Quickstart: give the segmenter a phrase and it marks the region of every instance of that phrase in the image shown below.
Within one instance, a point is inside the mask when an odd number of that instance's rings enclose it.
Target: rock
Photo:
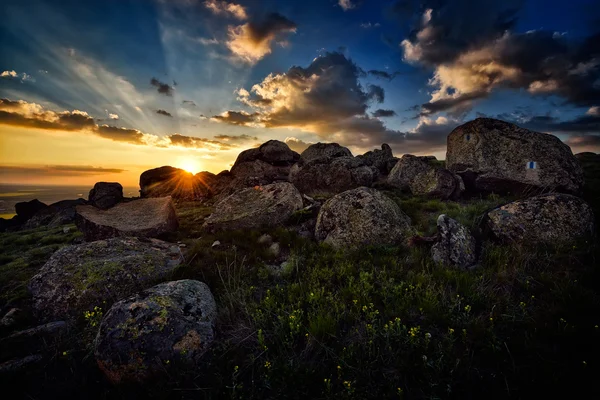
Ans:
[[[69,200],[65,200],[54,203],[36,213],[33,217],[26,222],[24,226],[25,229],[34,229],[42,226],[55,227],[66,224],[74,223],[76,214],[75,208],[79,205],[83,205],[87,204],[87,200],[81,199]]]
[[[383,143],[381,150],[377,149],[368,152],[362,155],[356,156],[363,161],[365,165],[375,167],[381,175],[388,175],[391,170],[391,168],[398,161],[393,155],[391,147],[387,144]]]
[[[178,227],[177,215],[170,197],[141,199],[120,204],[107,210],[98,209],[92,206],[77,206],[76,226],[83,232],[85,241],[91,241],[115,237],[129,236],[142,237],[156,237],[165,233],[176,231]]]
[[[260,244],[267,245],[271,245],[273,241],[273,239],[270,235],[266,234],[264,234],[259,237],[258,242]]]
[[[268,251],[269,255],[273,256],[274,257],[278,257],[280,254],[281,253],[280,244],[276,242],[277,243],[273,243],[269,246]]]
[[[194,368],[201,360],[202,355],[207,351],[215,335],[214,328],[217,311],[214,299],[207,285],[199,281],[181,280],[161,284],[114,304],[103,319],[95,341],[95,355],[97,364],[112,383],[130,382],[143,383],[154,377],[170,371],[176,373],[176,368]]]
[[[432,165],[428,159],[407,154],[399,160],[389,174],[387,180],[388,184],[403,189],[408,189],[413,195],[421,195],[443,199],[458,198],[464,189],[464,184],[459,176],[445,169]]]
[[[336,248],[345,248],[366,245],[378,245],[393,244],[403,239],[404,233],[410,226],[410,218],[404,214],[397,204],[377,190],[361,187],[337,195],[327,201],[322,207],[318,215],[315,232],[315,238],[331,245]]]
[[[216,242],[215,240],[211,246],[213,248],[221,245],[221,242],[217,240]]]
[[[181,169],[169,166],[162,167],[149,170],[142,173],[139,180],[140,190],[140,196],[143,198],[149,198],[170,196],[175,199],[192,201],[210,198],[222,188],[222,180],[230,180],[226,175],[215,175],[209,172],[200,172],[195,175]]]
[[[330,195],[335,194],[361,186],[371,186],[376,177],[377,171],[372,167],[366,166],[361,159],[350,156],[345,156],[341,157],[324,157],[313,159],[307,162],[302,160],[297,164],[292,167],[289,177],[290,181],[302,192],[312,196],[317,195]]]
[[[287,221],[292,214],[303,207],[302,197],[296,188],[290,183],[282,182],[245,189],[233,194],[216,204],[215,210],[205,221],[203,228],[210,232],[225,230],[248,229],[277,226]]]
[[[448,137],[446,166],[449,170],[461,175],[468,190],[480,192],[511,193],[528,193],[557,191],[576,194],[580,192],[584,181],[583,173],[581,167],[568,146],[555,136],[549,134],[530,131],[500,120],[485,118],[479,118],[455,128]]]
[[[484,230],[493,237],[504,242],[515,242],[525,244],[545,243],[551,244],[567,243],[592,234],[594,230],[594,216],[591,207],[583,200],[572,195],[555,193],[542,195],[512,202],[497,208],[487,213],[483,221]]]
[[[70,227],[64,227],[63,229],[63,233],[68,234],[70,231]]]
[[[101,209],[108,209],[123,201],[123,188],[121,184],[116,182],[97,182],[89,192],[88,201],[90,204]]]
[[[2,318],[0,321],[0,326],[2,327],[9,328],[14,326],[21,318],[23,314],[23,311],[19,308],[11,308]]]
[[[17,373],[23,371],[23,370],[39,363],[43,360],[42,355],[38,354],[34,354],[36,355],[31,355],[18,359],[11,360],[0,364],[0,374],[6,374]]]
[[[292,165],[298,161],[300,157],[299,154],[291,150],[287,144],[283,142],[275,140],[269,140],[261,145],[260,147],[246,150],[239,154],[230,172],[235,175],[235,171],[239,165],[248,162],[252,162],[259,160],[274,166],[288,166]]]
[[[44,321],[60,318],[77,318],[82,316],[83,312],[98,306],[106,309],[110,304],[167,278],[181,261],[180,255],[170,255],[170,244],[154,239],[141,240],[134,238],[114,238],[78,245],[66,246],[56,251],[29,283],[29,289],[32,294],[34,313]]]
[[[59,336],[62,335],[68,331],[68,324],[64,321],[55,321],[41,325],[28,329],[14,333],[7,337],[1,340],[4,342],[14,342],[12,341],[27,339],[33,337],[42,337],[46,338]]]
[[[431,251],[432,257],[435,262],[448,266],[452,266],[462,268],[468,268],[474,265],[477,261],[476,252],[476,243],[475,239],[467,228],[455,220],[443,214],[437,218],[438,240],[432,247]]]
[[[24,202],[20,202],[15,204],[15,211],[19,220],[23,222],[27,221],[40,211],[46,209],[48,206],[36,199],[30,201]]]
[[[307,163],[313,160],[321,158],[329,158],[348,157],[352,157],[352,154],[349,149],[340,145],[336,143],[322,143],[318,142],[320,143],[313,144],[307,147],[301,154],[301,158],[304,163]]]

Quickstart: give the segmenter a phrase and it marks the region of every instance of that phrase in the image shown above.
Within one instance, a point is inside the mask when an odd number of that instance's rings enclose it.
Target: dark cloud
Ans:
[[[308,147],[314,143],[310,142],[306,142],[300,139],[293,137],[286,137],[285,142],[289,147],[292,150],[298,152],[296,153],[301,153]]]
[[[373,85],[369,85],[368,88],[368,95],[367,93],[368,98],[373,100],[379,103],[382,103],[385,99],[385,93],[383,88],[379,86]]]
[[[232,142],[241,141],[248,141],[253,140],[255,141],[259,139],[255,136],[251,136],[246,134],[241,134],[243,135],[218,135],[214,136],[215,139],[227,141],[234,141]]]
[[[468,93],[454,97],[446,98],[432,102],[425,103],[420,106],[421,111],[421,115],[433,114],[438,112],[445,111],[453,115],[460,115],[471,109],[474,100],[486,97],[488,93],[482,92],[474,92],[472,93]],[[418,105],[416,109],[419,109]]]
[[[579,106],[593,106],[600,103],[600,33],[595,33],[586,38],[572,38],[549,31],[539,30],[522,33],[510,32],[515,26],[522,1],[510,1],[500,2],[488,0],[475,2],[465,0],[449,1],[429,0],[422,3],[422,7],[415,8],[402,1],[402,8],[415,10],[418,22],[415,30],[401,43],[405,60],[431,68],[434,72],[431,82],[434,88],[431,100],[423,109],[424,114],[455,109],[467,110],[474,100],[484,97],[500,88],[525,89],[531,94],[540,96],[559,95],[572,104]]]
[[[597,153],[600,149],[600,135],[573,135],[567,139],[566,143],[570,146],[574,148],[578,148],[594,150]]]
[[[234,125],[249,125],[252,123],[256,122],[260,114],[258,113],[252,113],[252,114],[242,111],[241,112],[235,111],[227,111],[221,114],[211,117],[212,120],[219,122],[225,122]]]
[[[389,80],[389,81],[393,80],[396,76],[400,75],[400,72],[398,71],[391,73],[385,71],[375,70],[370,70],[369,69],[368,74],[373,76],[377,78]]]
[[[172,117],[172,114],[164,110],[160,109],[159,109],[155,111],[157,114],[169,117]]]
[[[164,83],[153,77],[150,82],[152,86],[156,87],[158,92],[158,93],[163,94],[167,96],[172,96],[174,89],[174,88],[165,83]]]
[[[377,118],[384,117],[392,117],[396,115],[396,112],[393,110],[379,109],[375,111],[372,114],[373,117],[379,117]]]
[[[96,128],[95,132],[97,135],[110,140],[124,142],[134,144],[145,144],[144,139],[144,134],[136,129],[121,128],[117,127],[104,125],[101,125]]]
[[[280,37],[283,33],[295,32],[296,28],[296,24],[281,14],[275,13],[271,13],[266,16],[266,18],[260,21],[250,21],[242,25],[235,27],[230,27],[229,32],[229,38],[225,45],[237,56],[248,63],[254,63],[256,62],[271,52],[271,45],[274,40]]]
[[[112,173],[121,173],[127,171],[123,169],[113,168],[107,168],[79,165],[48,165],[44,166],[0,166],[0,174],[11,173],[9,174],[44,176],[61,176],[84,175],[94,175]]]
[[[194,101],[188,100],[183,100],[182,103],[183,106],[196,107],[196,105]]]
[[[186,136],[178,134],[174,134],[166,137],[166,138],[172,145],[177,146],[193,148],[201,148],[212,147],[217,148],[221,150],[225,150],[237,147],[237,146],[231,144],[209,139],[203,138],[194,137]]]

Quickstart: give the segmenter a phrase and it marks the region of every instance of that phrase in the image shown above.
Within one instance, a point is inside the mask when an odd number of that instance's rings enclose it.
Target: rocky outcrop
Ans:
[[[203,228],[209,231],[248,229],[277,226],[287,221],[292,214],[303,207],[302,196],[292,184],[284,182],[243,189],[217,203],[215,210],[205,221]]]
[[[239,154],[234,164],[231,169],[231,173],[237,181],[235,186],[242,187],[269,184],[274,182],[287,180],[287,176],[289,173],[289,168],[300,159],[300,155],[290,149],[286,143],[275,140],[269,140],[261,145],[260,147],[246,150]]]
[[[489,118],[479,118],[458,127],[451,132],[447,140],[447,148],[446,165],[449,170],[461,175],[468,190],[481,192],[512,193],[528,193],[557,191],[576,194],[581,191],[584,179],[581,167],[568,146],[555,136],[548,134],[530,131],[509,123]]]
[[[594,217],[591,207],[583,200],[575,196],[564,194],[545,194],[506,204],[487,213],[483,221],[484,231],[498,240],[509,243],[514,242],[525,244],[545,243],[552,244],[567,243],[592,234],[594,230]]]
[[[37,199],[25,202],[20,202],[15,204],[15,210],[18,220],[23,223],[31,218],[37,213],[49,207],[44,203],[41,202]]]
[[[462,179],[457,175],[435,165],[427,158],[406,154],[398,161],[390,172],[387,179],[388,184],[403,189],[408,189],[412,194],[444,199],[457,199],[464,190],[464,185]]]
[[[102,210],[88,205],[76,207],[76,225],[82,232],[86,241],[91,241],[115,237],[129,236],[142,237],[157,237],[165,233],[176,231],[178,227],[177,216],[170,196],[161,198],[142,199],[120,204],[107,210]]]
[[[115,303],[104,317],[95,341],[95,356],[99,367],[110,381],[114,383],[128,382],[143,383],[156,376],[182,368],[193,368],[200,362],[203,354],[207,351],[215,335],[214,328],[217,311],[214,299],[207,285],[199,281],[187,280],[179,280],[158,285],[129,298]]]
[[[371,186],[377,175],[377,171],[374,167],[366,166],[360,158],[349,156],[342,156],[340,157],[326,157],[314,158],[307,162],[302,158],[300,162],[292,167],[289,177],[290,181],[303,193],[313,196],[318,195],[330,195],[340,193],[347,190],[363,186]]]
[[[123,201],[123,188],[121,184],[116,182],[97,182],[89,193],[88,200],[89,204],[101,209],[108,209]]]
[[[432,246],[431,253],[434,262],[449,266],[461,268],[468,268],[473,266],[477,262],[476,249],[476,241],[467,228],[455,220],[443,214],[437,218],[438,239],[436,243]]]
[[[195,200],[201,200],[212,197],[215,193],[214,188],[219,187],[220,177],[209,172],[200,172],[195,175],[181,169],[169,166],[162,167],[148,170],[142,173],[139,180],[140,190],[140,197],[145,198],[162,197],[171,196],[173,199],[190,201]]]
[[[322,143],[318,142],[320,143],[313,144],[307,147],[301,154],[301,158],[304,163],[307,163],[313,160],[321,158],[328,158],[349,157],[353,156],[349,149],[340,145],[336,143]]]
[[[64,200],[52,204],[38,212],[31,218],[27,221],[23,227],[26,229],[31,229],[43,226],[56,227],[65,224],[69,224],[75,222],[76,212],[76,206],[87,204],[86,200],[80,198],[75,200]]]
[[[135,238],[115,238],[64,247],[57,251],[31,280],[29,286],[33,301],[33,307],[36,314],[43,321],[68,317],[72,319],[81,318],[83,313],[97,306],[105,308],[114,302],[153,285],[168,277],[181,260],[181,255],[178,247],[155,239],[147,239],[143,242]]]
[[[377,149],[368,152],[362,155],[356,157],[360,159],[368,166],[372,166],[376,168],[380,175],[384,176],[389,174],[392,169],[398,161],[398,158],[394,157],[390,145],[383,143],[381,150]]]
[[[322,206],[317,219],[315,234],[315,239],[329,244],[336,248],[346,248],[372,244],[376,245],[395,244],[402,240],[406,231],[410,226],[410,218],[405,215],[397,204],[377,190],[364,187],[360,187],[339,194],[330,199]]]

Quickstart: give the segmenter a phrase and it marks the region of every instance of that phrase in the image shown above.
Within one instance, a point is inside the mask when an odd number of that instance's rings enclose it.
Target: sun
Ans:
[[[196,159],[192,158],[181,158],[178,162],[177,166],[182,169],[193,174],[195,174],[201,170],[201,166],[200,164]]]

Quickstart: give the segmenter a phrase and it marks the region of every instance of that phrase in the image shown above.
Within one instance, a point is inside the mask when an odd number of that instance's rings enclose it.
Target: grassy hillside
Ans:
[[[207,282],[219,305],[218,337],[200,368],[142,388],[110,387],[98,371],[90,349],[96,329],[91,322],[83,332],[46,346],[52,361],[41,369],[12,378],[11,386],[33,398],[124,398],[339,399],[536,398],[600,394],[595,381],[600,371],[600,273],[600,247],[597,240],[571,244],[563,248],[506,246],[484,242],[481,266],[469,272],[433,265],[427,247],[373,247],[345,253],[311,242],[281,228],[269,231],[231,232],[213,235],[202,234],[199,226],[212,209],[192,202],[177,205],[182,228],[169,239],[182,241],[189,246],[185,261],[172,279],[191,278]],[[56,247],[72,242],[79,234],[60,230],[0,234],[0,271],[1,305],[15,304],[27,306],[26,282]],[[436,217],[442,212],[475,229],[483,211],[510,200],[494,196],[457,203],[422,199],[386,191],[412,218],[417,234],[434,234]],[[275,257],[257,239],[266,232],[291,253],[290,262],[282,268],[274,268]],[[598,197],[590,184],[585,195],[598,211]],[[587,173],[589,183],[598,176]],[[220,240],[221,246],[210,247],[215,240]]]

